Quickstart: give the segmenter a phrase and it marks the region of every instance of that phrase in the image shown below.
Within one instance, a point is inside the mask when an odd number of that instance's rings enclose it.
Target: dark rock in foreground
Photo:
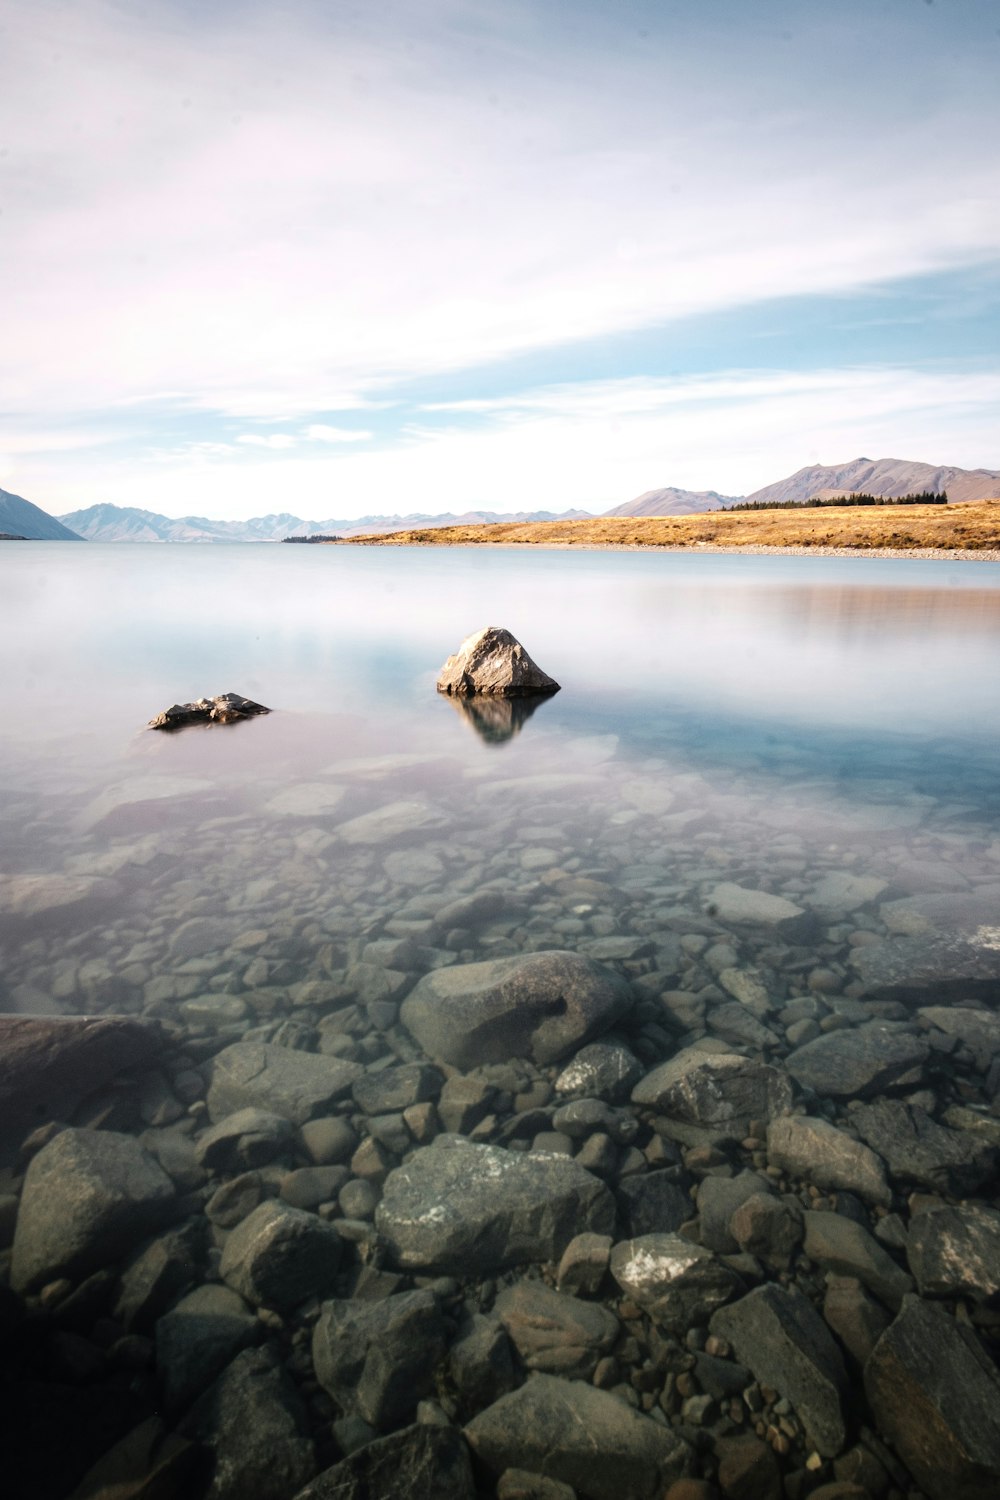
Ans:
[[[234,693],[227,693],[211,698],[205,698],[184,704],[175,704],[160,713],[150,720],[147,727],[152,729],[173,730],[197,723],[214,723],[229,724],[272,712],[267,707]]]
[[[201,1452],[197,1444],[167,1431],[161,1418],[154,1416],[143,1421],[105,1453],[83,1478],[69,1500],[138,1500],[167,1500],[174,1495],[196,1493],[198,1486],[198,1475],[203,1466]]]
[[[157,1365],[164,1402],[168,1410],[180,1410],[202,1391],[240,1352],[257,1343],[263,1335],[264,1328],[244,1300],[228,1287],[207,1283],[197,1287],[158,1320],[155,1331]]]
[[[541,670],[511,633],[501,627],[489,626],[465,638],[457,653],[449,657],[443,665],[437,683],[438,692],[456,696],[497,695],[507,697],[556,693],[560,685]]]
[[[59,1276],[80,1277],[113,1261],[169,1220],[175,1206],[175,1186],[150,1153],[133,1137],[106,1131],[67,1129],[59,1134],[33,1158],[26,1175],[17,1219],[11,1267],[11,1285],[19,1292],[27,1292]]]
[[[401,1020],[431,1058],[464,1069],[521,1056],[542,1064],[553,1062],[611,1026],[631,1008],[635,1000],[627,981],[594,961],[571,952],[551,950],[441,968],[423,976],[401,1006]]]
[[[181,1435],[204,1442],[214,1458],[213,1477],[203,1500],[285,1500],[315,1473],[316,1461],[305,1410],[294,1384],[271,1349],[253,1349],[238,1355],[196,1404],[181,1426]]]
[[[802,1294],[770,1283],[755,1290],[738,1302],[719,1309],[711,1318],[711,1331],[730,1342],[738,1358],[750,1368],[760,1383],[774,1388],[790,1402],[818,1451],[825,1456],[833,1456],[842,1450],[847,1435],[842,1406],[848,1392],[848,1377],[840,1351],[820,1315]]]
[[[342,1244],[335,1228],[312,1214],[277,1200],[268,1200],[262,1203],[232,1230],[223,1250],[219,1270],[222,1280],[252,1304],[287,1311],[314,1294],[321,1296],[330,1291],[340,1263]]]
[[[993,1500],[1000,1491],[1000,1376],[975,1334],[957,1324],[944,1310],[911,1296],[906,1298],[901,1313],[881,1337],[864,1369],[865,1390],[881,1433],[894,1446],[923,1491],[934,1500]]]
[[[1,1015],[0,1020],[0,1140],[13,1146],[27,1130],[50,1118],[70,1118],[79,1101],[122,1073],[152,1060],[163,1043],[160,1024],[118,1016],[40,1017]]]
[[[394,1295],[376,1303],[336,1300],[325,1304],[313,1335],[312,1351],[317,1380],[344,1411],[358,1414],[376,1430],[392,1427],[412,1415],[418,1401],[433,1391],[435,1366],[445,1348],[445,1325],[437,1301],[428,1289]]]
[[[484,1465],[496,1475],[514,1466],[569,1484],[588,1500],[652,1500],[662,1496],[669,1484],[689,1471],[690,1449],[677,1434],[636,1411],[611,1394],[580,1382],[537,1373],[526,1384],[474,1417],[465,1430],[471,1448]]]
[[[525,1154],[473,1144],[459,1137],[446,1137],[421,1150],[388,1176],[374,1220],[397,1265],[405,1269],[435,1269],[464,1276],[488,1273],[509,1266],[557,1259],[574,1236],[582,1232],[611,1233],[616,1209],[610,1192],[594,1175],[568,1157],[544,1154]]]
[[[467,1447],[457,1431],[449,1426],[413,1425],[366,1445],[321,1474],[296,1496],[294,1500],[474,1500],[475,1489]]]

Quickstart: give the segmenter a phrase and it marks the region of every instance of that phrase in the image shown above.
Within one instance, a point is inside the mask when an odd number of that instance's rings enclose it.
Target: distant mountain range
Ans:
[[[725,496],[713,491],[694,492],[673,487],[648,491],[606,513],[610,517],[631,517],[697,514],[719,509],[740,501],[743,497]]]
[[[478,511],[461,514],[415,514],[308,521],[287,513],[273,514],[244,521],[222,521],[199,517],[169,518],[149,511],[100,503],[64,516],[61,520],[86,540],[105,542],[184,542],[207,543],[223,542],[280,541],[289,536],[304,537],[316,535],[355,536],[421,528],[511,522],[583,519],[591,513],[573,509],[560,514],[544,511],[501,514]]]
[[[947,492],[949,503],[1000,498],[1000,472],[978,469],[970,471],[955,467],[937,467],[923,463],[891,459],[874,460],[859,458],[845,465],[815,466],[801,469],[788,478],[754,492],[746,497],[750,503],[768,502],[803,501],[815,497],[831,499],[851,493],[869,493],[890,498],[927,492]]]
[[[813,498],[832,499],[854,493],[876,494],[890,498],[926,492],[946,492],[950,502],[1000,498],[1000,472],[981,469],[971,471],[949,466],[939,467],[924,463],[892,459],[873,460],[863,457],[842,465],[808,467],[744,497],[720,495],[713,491],[695,492],[672,488],[651,490],[607,513],[612,516],[661,516],[700,513],[743,502],[765,504],[807,500]]]
[[[0,489],[0,532],[17,539],[48,540],[84,540],[81,536],[37,506],[21,497]]]
[[[278,542],[286,537],[374,535],[393,531],[494,523],[589,519],[592,513],[576,509],[558,513],[541,510],[506,513],[471,511],[459,515],[417,513],[309,521],[285,512],[233,522],[194,516],[173,519],[150,511],[101,503],[55,518],[25,499],[0,489],[0,535],[37,540],[88,540],[104,542]],[[606,513],[613,517],[670,516],[713,511],[745,500],[762,504],[835,497],[862,492],[893,498],[913,493],[946,491],[950,502],[1000,498],[1000,471],[972,470],[892,459],[872,460],[862,457],[842,465],[808,467],[746,496],[726,496],[714,491],[694,492],[673,487],[650,490]]]

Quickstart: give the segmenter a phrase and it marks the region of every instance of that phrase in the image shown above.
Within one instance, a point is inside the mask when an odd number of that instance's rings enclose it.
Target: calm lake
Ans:
[[[307,986],[378,938],[425,935],[438,908],[483,886],[530,896],[529,916],[460,932],[444,948],[468,959],[552,944],[629,959],[657,927],[686,932],[695,959],[700,923],[720,880],[774,891],[804,905],[826,875],[865,877],[865,901],[823,902],[827,987],[850,986],[850,943],[881,927],[877,899],[968,890],[1000,881],[1000,670],[1000,565],[916,560],[278,546],[116,546],[27,543],[0,547],[0,626],[4,645],[3,800],[0,821],[2,1009],[32,1012],[120,1009],[165,1013],[198,996],[229,995],[233,1022],[259,991],[257,1010],[295,1008]],[[464,636],[490,622],[509,627],[563,690],[524,718],[519,704],[479,717],[434,693],[436,671]],[[269,705],[272,715],[236,726],[147,733],[145,721],[172,703],[233,690]]]

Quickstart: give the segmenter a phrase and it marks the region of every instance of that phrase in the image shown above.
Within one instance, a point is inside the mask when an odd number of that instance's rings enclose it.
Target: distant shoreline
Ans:
[[[977,557],[985,561],[1000,562],[1000,500],[888,507],[837,507],[708,512],[681,516],[607,517],[571,521],[458,525],[342,538],[324,545],[351,546],[530,546],[554,549],[645,550],[827,556],[926,557],[954,561]]]
[[[892,548],[839,547],[829,546],[788,546],[759,544],[729,545],[708,543],[682,544],[670,546],[638,543],[612,544],[557,542],[500,542],[481,544],[515,549],[534,547],[540,550],[656,552],[667,554],[691,554],[708,553],[732,556],[749,555],[813,556],[859,558],[923,558],[947,561],[981,561],[1000,562],[1000,549]]]

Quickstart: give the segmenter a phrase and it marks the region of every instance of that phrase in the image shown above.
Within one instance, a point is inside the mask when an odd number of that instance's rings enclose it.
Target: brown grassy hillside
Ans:
[[[689,548],[711,546],[737,549],[756,546],[845,548],[860,550],[948,549],[993,550],[1000,548],[1000,499],[941,506],[859,507],[700,514],[665,517],[592,518],[588,520],[445,527],[347,539],[338,545],[379,545],[438,546],[483,544],[504,545]]]

